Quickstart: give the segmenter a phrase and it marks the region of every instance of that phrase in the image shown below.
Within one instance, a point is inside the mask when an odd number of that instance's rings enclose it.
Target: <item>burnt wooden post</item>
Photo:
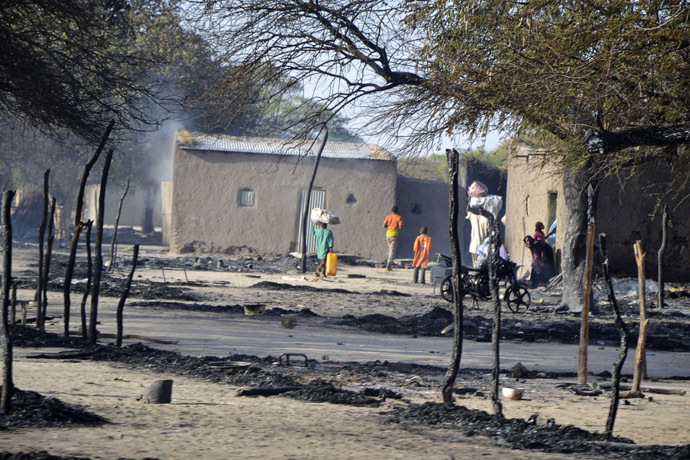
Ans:
[[[658,308],[663,308],[664,304],[664,277],[663,279],[664,263],[663,259],[667,246],[667,234],[669,218],[668,211],[668,206],[666,203],[664,206],[662,220],[662,239],[660,247],[658,251],[658,274],[657,283],[658,287],[657,302]]]
[[[70,244],[70,251],[68,259],[68,263],[66,269],[65,280],[63,288],[63,302],[64,306],[63,313],[63,318],[64,328],[63,333],[65,336],[69,336],[69,326],[70,318],[71,300],[70,296],[71,292],[71,284],[73,276],[77,249],[80,236],[83,226],[83,222],[78,222],[75,227]]]
[[[97,228],[95,248],[95,253],[94,270],[91,303],[90,317],[88,331],[88,339],[90,343],[96,344],[98,334],[96,329],[98,312],[98,304],[103,263],[102,258],[102,250],[103,228],[105,209],[105,195],[106,191],[108,174],[113,154],[112,149],[107,152],[102,172],[99,197],[99,203],[97,221]]]
[[[594,192],[591,183],[588,187],[588,225],[586,255],[586,263],[584,277],[583,281],[584,285],[584,302],[582,312],[579,351],[578,384],[585,384],[587,380],[587,367],[588,353],[589,331],[589,315],[592,297],[592,272],[594,251],[595,223],[593,209],[593,202]]]
[[[117,328],[116,346],[121,348],[123,335],[123,313],[124,305],[128,296],[138,259],[139,249],[139,244],[134,244],[133,251],[132,266],[127,280],[125,289],[119,301],[116,314]]]
[[[42,220],[39,230],[39,239],[38,243],[39,247],[39,252],[38,271],[36,292],[34,300],[36,301],[37,309],[36,315],[37,315],[36,327],[40,330],[44,330],[44,322],[42,302],[43,300],[42,290],[43,286],[44,254],[44,243],[48,210],[48,201],[49,181],[50,169],[47,169],[44,175],[44,196]]]
[[[123,203],[126,196],[128,192],[130,185],[131,177],[128,179],[126,187],[120,199],[116,218],[115,223],[113,237],[111,242],[110,261],[109,271],[113,271],[115,263],[117,236]]]
[[[69,257],[66,271],[63,295],[64,299],[64,335],[69,337],[69,326],[71,299],[70,300],[71,287],[71,283],[73,275],[79,238],[83,225],[82,220],[83,216],[84,196],[85,187],[91,170],[104,148],[111,131],[114,125],[114,120],[111,120],[102,137],[99,145],[94,154],[84,167],[78,191],[77,198],[76,211],[74,223],[74,233],[71,240]],[[84,327],[83,331],[87,331]]]
[[[93,268],[91,252],[91,233],[93,225],[93,220],[89,220],[83,225],[87,228],[85,242],[87,254],[87,280],[84,293],[82,297],[80,312],[81,314],[81,327],[82,337],[87,340],[88,337],[87,332],[86,309],[86,303],[91,290],[92,280],[92,274]]]
[[[452,405],[454,385],[460,368],[463,340],[463,322],[464,312],[462,287],[460,282],[461,266],[461,258],[459,248],[459,238],[457,229],[459,209],[458,196],[459,154],[455,149],[446,149],[449,172],[449,238],[452,260],[454,310],[454,343],[451,362],[443,380],[441,390],[444,405]]]
[[[612,436],[616,416],[619,402],[621,371],[627,356],[629,333],[625,324],[622,319],[620,311],[615,297],[609,269],[608,258],[608,254],[606,244],[606,234],[599,234],[600,251],[602,256],[602,264],[604,275],[608,290],[608,298],[615,316],[614,317],[615,324],[620,334],[620,343],[617,358],[613,366],[611,379],[613,388],[606,426],[606,435]]]
[[[43,279],[41,280],[42,286],[41,290],[43,298],[41,303],[42,313],[41,315],[44,321],[47,315],[47,306],[48,302],[47,297],[48,286],[50,266],[55,235],[54,234],[54,223],[53,221],[55,213],[56,203],[56,198],[52,196],[51,203],[51,210],[49,215],[48,236],[48,241],[45,258],[45,266],[43,272]]]
[[[2,292],[2,310],[0,320],[0,331],[2,346],[3,360],[2,392],[0,395],[0,414],[5,414],[9,413],[11,406],[11,397],[14,389],[12,371],[13,354],[11,337],[9,332],[8,317],[8,313],[11,285],[12,245],[11,205],[15,192],[13,191],[5,191],[3,199],[3,211],[2,215],[3,231],[3,243],[4,255],[3,259]]]
[[[309,219],[310,215],[309,208],[311,193],[317,172],[320,159],[328,138],[328,126],[324,123],[323,128],[325,131],[324,139],[318,152],[316,158],[310,182],[307,190],[303,208],[303,220],[301,252],[301,272],[306,274],[306,245],[307,233],[309,230]]]
[[[499,228],[499,223],[495,216],[490,215],[491,228],[490,239],[490,263],[489,280],[491,292],[491,297],[494,308],[494,321],[492,333],[492,351],[493,355],[492,384],[492,401],[493,409],[495,414],[502,414],[502,405],[500,401],[499,390],[500,360],[500,335],[501,313],[501,301],[499,293],[497,270],[498,266]]]
[[[645,351],[647,330],[649,321],[647,317],[646,308],[645,281],[644,259],[646,254],[643,252],[642,243],[639,239],[634,245],[634,249],[638,272],[638,280],[640,315],[640,322],[633,378],[633,382],[631,390],[632,393],[639,393],[641,380],[647,379],[646,364],[646,355]]]

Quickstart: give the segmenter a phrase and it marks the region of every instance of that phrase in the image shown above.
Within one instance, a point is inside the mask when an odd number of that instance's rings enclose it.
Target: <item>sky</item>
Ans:
[[[444,154],[447,149],[455,148],[459,150],[466,149],[474,149],[484,147],[485,150],[490,151],[494,149],[500,144],[502,140],[499,136],[498,132],[493,131],[488,133],[486,139],[475,140],[472,144],[467,137],[461,137],[455,141],[447,136],[443,136],[431,152],[421,153],[425,156],[436,154]],[[361,135],[365,142],[377,145],[384,145],[387,140],[374,136],[369,136]]]

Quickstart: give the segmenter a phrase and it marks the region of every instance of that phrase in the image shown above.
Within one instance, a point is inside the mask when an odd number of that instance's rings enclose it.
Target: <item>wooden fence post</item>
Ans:
[[[633,382],[631,391],[634,393],[639,393],[641,380],[647,379],[646,364],[646,355],[645,351],[647,330],[649,321],[647,317],[646,307],[645,284],[645,275],[644,264],[645,254],[642,248],[642,243],[639,239],[634,245],[635,257],[638,270],[638,280],[640,311],[640,322],[635,363],[634,368]]]

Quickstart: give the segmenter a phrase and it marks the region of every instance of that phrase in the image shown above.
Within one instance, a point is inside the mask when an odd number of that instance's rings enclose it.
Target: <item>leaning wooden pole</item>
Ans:
[[[589,318],[592,296],[592,275],[595,231],[596,227],[593,212],[593,188],[590,184],[588,188],[588,226],[586,256],[586,265],[583,282],[584,284],[584,299],[583,309],[581,315],[581,325],[579,351],[578,380],[578,384],[585,384],[587,380],[587,367],[588,355],[589,333]]]
[[[44,244],[49,202],[48,198],[50,169],[47,169],[44,175],[44,194],[42,220],[39,230],[39,241],[38,239],[39,252],[37,286],[36,288],[35,299],[37,307],[37,316],[36,327],[40,330],[44,330],[44,320],[43,313],[44,309],[42,305],[43,298],[42,287],[43,289],[44,267]]]
[[[646,306],[645,283],[645,273],[644,266],[645,254],[642,248],[642,242],[639,240],[634,243],[634,250],[638,271],[638,280],[640,315],[640,322],[636,354],[631,392],[635,394],[640,393],[640,387],[641,381],[647,379],[646,364],[646,355],[645,351],[647,330],[649,321],[647,317]]]
[[[69,326],[71,302],[71,283],[74,271],[74,266],[76,262],[76,255],[80,234],[83,227],[83,217],[84,195],[86,185],[90,172],[100,155],[105,146],[114,124],[112,119],[102,137],[99,145],[94,154],[84,167],[77,195],[77,200],[74,224],[74,233],[71,240],[70,251],[66,270],[63,294],[64,300],[64,312],[63,316],[64,322],[64,335],[69,337]],[[84,333],[87,329],[83,329]]]
[[[138,260],[139,248],[139,244],[134,244],[133,251],[132,266],[127,280],[125,289],[119,301],[116,314],[117,330],[116,347],[121,347],[123,336],[123,312],[125,303],[130,291],[131,285]]]
[[[325,132],[324,138],[316,157],[312,174],[303,205],[302,237],[301,252],[301,272],[306,274],[306,265],[307,233],[309,230],[309,221],[310,217],[309,206],[311,195],[311,193],[317,172],[321,156],[327,142],[329,133],[327,125],[324,123],[323,128]]]
[[[669,218],[668,211],[668,206],[666,203],[664,206],[662,220],[662,239],[660,247],[658,251],[658,256],[657,260],[658,270],[657,285],[658,289],[657,300],[657,308],[664,308],[664,279],[663,275],[664,269],[664,256],[667,246],[667,234]]]
[[[0,334],[2,337],[3,366],[2,387],[2,391],[0,395],[0,414],[8,414],[11,408],[11,397],[14,389],[12,372],[13,356],[12,342],[9,330],[8,319],[8,310],[10,302],[12,254],[11,204],[15,193],[14,191],[5,191],[3,198],[3,204],[2,220],[3,228],[3,247],[4,251],[3,264],[2,287],[2,310],[0,320]]]
[[[612,389],[611,398],[606,426],[606,435],[612,436],[619,403],[621,372],[627,355],[628,349],[629,332],[622,318],[615,296],[609,269],[607,246],[606,245],[606,234],[599,234],[600,251],[602,256],[602,264],[604,275],[608,290],[608,298],[614,313],[614,321],[620,335],[620,343],[617,358],[613,366],[611,379],[612,383]]]
[[[100,284],[103,265],[102,252],[103,229],[105,209],[105,195],[106,191],[108,174],[114,150],[110,149],[106,155],[101,180],[100,189],[96,233],[94,270],[90,314],[88,330],[88,341],[93,344],[97,343],[98,333],[96,329],[98,312],[98,305],[100,289]]]
[[[462,287],[460,283],[461,265],[461,257],[459,247],[458,224],[459,205],[458,201],[459,155],[455,149],[446,149],[449,172],[449,239],[452,259],[453,295],[455,307],[454,322],[454,341],[451,362],[443,380],[441,388],[443,403],[447,405],[453,405],[453,392],[457,376],[459,372],[462,353],[464,308]]]
[[[490,243],[490,263],[489,280],[491,292],[491,299],[494,306],[494,321],[492,333],[492,342],[493,364],[492,375],[491,396],[494,413],[498,415],[502,415],[502,406],[499,393],[500,359],[500,337],[501,315],[501,300],[499,294],[498,278],[497,273],[498,268],[499,234],[499,221],[492,215],[490,219],[491,224]]]
[[[109,271],[113,270],[115,265],[116,251],[117,240],[117,236],[123,203],[126,196],[128,192],[130,185],[131,177],[128,179],[126,187],[119,201],[118,209],[114,227],[113,237],[111,242],[110,259]]]

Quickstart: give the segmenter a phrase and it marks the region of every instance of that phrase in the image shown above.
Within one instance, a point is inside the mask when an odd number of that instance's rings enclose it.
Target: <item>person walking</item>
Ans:
[[[414,243],[414,253],[413,264],[414,270],[413,279],[414,283],[418,283],[420,268],[421,270],[421,284],[425,284],[425,273],[428,266],[428,261],[430,252],[433,246],[431,237],[427,235],[427,227],[422,227],[420,230],[420,234],[416,239]]]
[[[319,261],[319,265],[316,271],[316,277],[326,277],[326,261],[328,253],[331,252],[334,245],[334,239],[332,231],[327,228],[327,223],[320,222],[310,228],[310,233],[316,236],[317,250],[317,257]]]
[[[386,238],[388,249],[386,267],[386,271],[392,271],[391,267],[396,254],[398,242],[399,229],[401,229],[403,222],[401,217],[398,213],[398,207],[393,205],[391,214],[387,215],[382,226],[387,229],[386,231]]]

